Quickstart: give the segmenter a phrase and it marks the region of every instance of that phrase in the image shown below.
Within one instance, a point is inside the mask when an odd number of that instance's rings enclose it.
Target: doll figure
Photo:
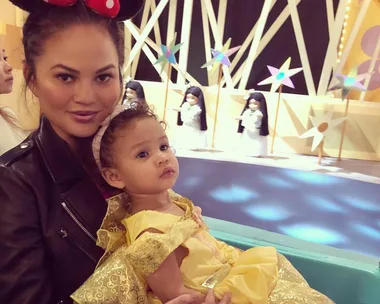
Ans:
[[[183,101],[180,108],[173,109],[178,112],[177,125],[182,126],[181,142],[183,142],[183,147],[191,149],[204,148],[207,146],[207,127],[206,110],[204,98],[201,88],[195,86],[191,86],[186,90]]]
[[[128,105],[133,106],[134,103],[137,103],[146,104],[145,96],[143,87],[139,82],[130,80],[126,83],[125,88],[125,92],[122,100],[122,104],[124,105]]]
[[[242,143],[244,153],[249,156],[262,157],[267,155],[267,136],[269,135],[267,107],[266,100],[263,94],[258,92],[253,92],[248,96],[246,104],[241,114],[241,116],[236,118],[239,122],[238,133],[242,133],[241,143]]]

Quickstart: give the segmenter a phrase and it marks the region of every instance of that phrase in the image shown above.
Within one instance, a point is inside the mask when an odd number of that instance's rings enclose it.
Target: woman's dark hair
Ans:
[[[203,93],[200,87],[192,86],[186,90],[181,106],[186,102],[187,96],[188,94],[192,94],[198,98],[198,103],[197,105],[201,108],[200,119],[200,130],[202,131],[206,131],[207,129],[207,122],[206,113],[207,115],[204,97]],[[183,122],[181,118],[181,112],[179,112],[177,118],[177,125],[182,126]]]
[[[263,115],[262,120],[262,122],[259,135],[264,136],[265,136],[269,135],[268,116],[266,100],[263,94],[259,92],[255,92],[251,94],[250,94],[243,109],[241,113],[242,116],[249,107],[249,104],[252,99],[256,100],[256,101],[260,102],[260,106],[259,109]],[[242,133],[244,129],[244,127],[242,124],[242,120],[240,120],[239,123],[238,129],[238,133]]]
[[[39,10],[33,11],[29,14],[23,27],[23,38],[22,40],[24,48],[26,70],[25,71],[25,81],[27,86],[35,78],[36,72],[35,63],[36,59],[43,54],[46,41],[61,31],[69,26],[78,24],[89,25],[95,25],[101,27],[108,32],[114,44],[118,54],[119,62],[120,80],[122,85],[121,69],[124,63],[124,50],[123,46],[124,36],[122,31],[122,27],[116,20],[101,16],[85,6],[81,0],[69,7],[62,7],[50,5],[41,5]]]
[[[112,119],[101,140],[99,158],[100,156],[100,164],[102,168],[108,168],[113,167],[114,163],[112,155],[112,146],[116,140],[117,136],[116,132],[121,129],[125,127],[134,121],[139,118],[148,117],[158,120],[157,116],[153,112],[147,105],[143,104],[137,104],[132,107],[122,112],[116,116]],[[159,122],[164,125],[165,129],[165,125],[163,121]]]

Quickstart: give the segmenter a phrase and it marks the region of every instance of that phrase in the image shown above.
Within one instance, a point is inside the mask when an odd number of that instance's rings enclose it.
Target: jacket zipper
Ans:
[[[81,229],[84,232],[96,243],[97,240],[95,236],[90,233],[78,219],[68,207],[66,203],[64,202],[61,203],[63,207],[68,214],[73,220]]]
[[[95,258],[86,250],[84,246],[63,228],[61,228],[59,232],[59,233],[63,239],[67,239],[68,241],[72,243],[82,252],[86,255],[96,264],[97,262]]]

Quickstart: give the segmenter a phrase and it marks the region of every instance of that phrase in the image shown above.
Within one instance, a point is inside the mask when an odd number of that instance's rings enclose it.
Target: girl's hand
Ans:
[[[210,288],[209,290],[206,297],[205,302],[202,304],[212,304],[216,303],[223,304],[228,304],[232,303],[230,302],[231,298],[231,294],[230,293],[226,293],[223,297],[221,301],[217,302],[215,299],[213,292]]]

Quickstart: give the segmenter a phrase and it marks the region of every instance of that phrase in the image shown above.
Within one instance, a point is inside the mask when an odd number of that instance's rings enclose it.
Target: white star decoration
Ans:
[[[322,116],[316,117],[310,116],[311,121],[314,127],[310,129],[300,136],[300,138],[306,138],[313,137],[312,151],[314,151],[318,146],[325,138],[330,136],[333,129],[347,119],[347,117],[343,117],[335,119],[332,119],[333,112],[328,112]]]
[[[294,88],[294,84],[290,78],[291,77],[301,71],[302,71],[302,68],[299,68],[289,69],[291,61],[291,57],[289,57],[278,70],[277,68],[271,66],[267,66],[271,74],[271,76],[262,81],[257,84],[259,85],[263,85],[272,84],[270,92],[274,92],[281,86],[279,85],[284,85],[289,87]]]

